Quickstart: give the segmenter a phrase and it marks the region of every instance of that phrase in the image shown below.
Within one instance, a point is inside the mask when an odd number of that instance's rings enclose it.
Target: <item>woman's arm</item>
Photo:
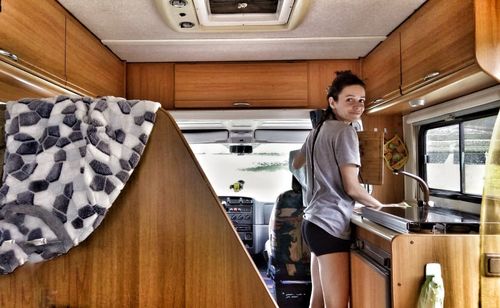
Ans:
[[[297,152],[293,158],[292,165],[292,166],[294,169],[298,169],[302,167],[305,163],[306,159],[305,154],[300,151],[297,151]]]
[[[342,181],[344,188],[345,192],[353,199],[358,202],[366,206],[371,207],[379,209],[385,206],[377,200],[368,193],[360,184],[358,180],[358,167],[353,164],[348,164],[340,167],[340,171],[342,176]]]

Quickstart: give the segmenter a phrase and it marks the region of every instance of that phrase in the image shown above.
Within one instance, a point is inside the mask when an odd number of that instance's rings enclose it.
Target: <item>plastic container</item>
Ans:
[[[441,274],[441,267],[439,263],[430,263],[426,265],[425,271],[426,273],[426,278],[424,284],[422,285],[418,301],[418,308],[440,308],[444,307],[444,297],[445,293],[443,280]]]

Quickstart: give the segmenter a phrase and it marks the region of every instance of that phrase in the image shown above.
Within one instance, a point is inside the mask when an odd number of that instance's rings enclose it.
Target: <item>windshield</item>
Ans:
[[[289,152],[300,148],[303,144],[295,143],[265,143],[261,144],[253,144],[253,152],[250,154],[239,155],[230,153],[228,144],[190,144],[190,146],[216,193],[220,196],[244,196],[251,197],[262,202],[274,202],[279,194],[283,192],[291,189],[292,174],[289,170]]]

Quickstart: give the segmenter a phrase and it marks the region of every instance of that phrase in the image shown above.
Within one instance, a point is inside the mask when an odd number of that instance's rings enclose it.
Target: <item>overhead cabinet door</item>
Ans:
[[[53,79],[64,84],[65,76],[65,14],[63,10],[55,1],[43,0],[5,0],[1,1],[0,24],[0,48],[3,52],[1,58],[7,62],[16,63],[23,67]],[[13,60],[15,55],[18,60]]]
[[[401,28],[401,38],[402,90],[403,94],[432,81],[447,75],[474,63],[475,59],[474,40],[474,7],[473,0],[449,0],[445,1],[430,1],[426,3]]]
[[[222,108],[255,107],[306,107],[308,98],[308,69],[307,62],[285,62],[261,63],[213,63],[191,64],[175,64],[175,108]]]
[[[391,100],[401,95],[399,90],[401,79],[400,42],[399,32],[395,32],[384,41],[364,59],[362,64],[363,76],[366,82],[367,105],[380,104]]]

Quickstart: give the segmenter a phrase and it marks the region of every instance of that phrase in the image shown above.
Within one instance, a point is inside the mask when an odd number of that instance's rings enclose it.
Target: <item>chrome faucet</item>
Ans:
[[[422,206],[426,208],[434,206],[434,202],[429,200],[429,188],[426,182],[421,178],[411,173],[405,172],[407,171],[397,170],[393,170],[393,174],[397,175],[401,174],[407,176],[416,180],[419,184],[421,191],[422,189],[423,195],[423,200],[417,200],[418,206],[422,208]]]

